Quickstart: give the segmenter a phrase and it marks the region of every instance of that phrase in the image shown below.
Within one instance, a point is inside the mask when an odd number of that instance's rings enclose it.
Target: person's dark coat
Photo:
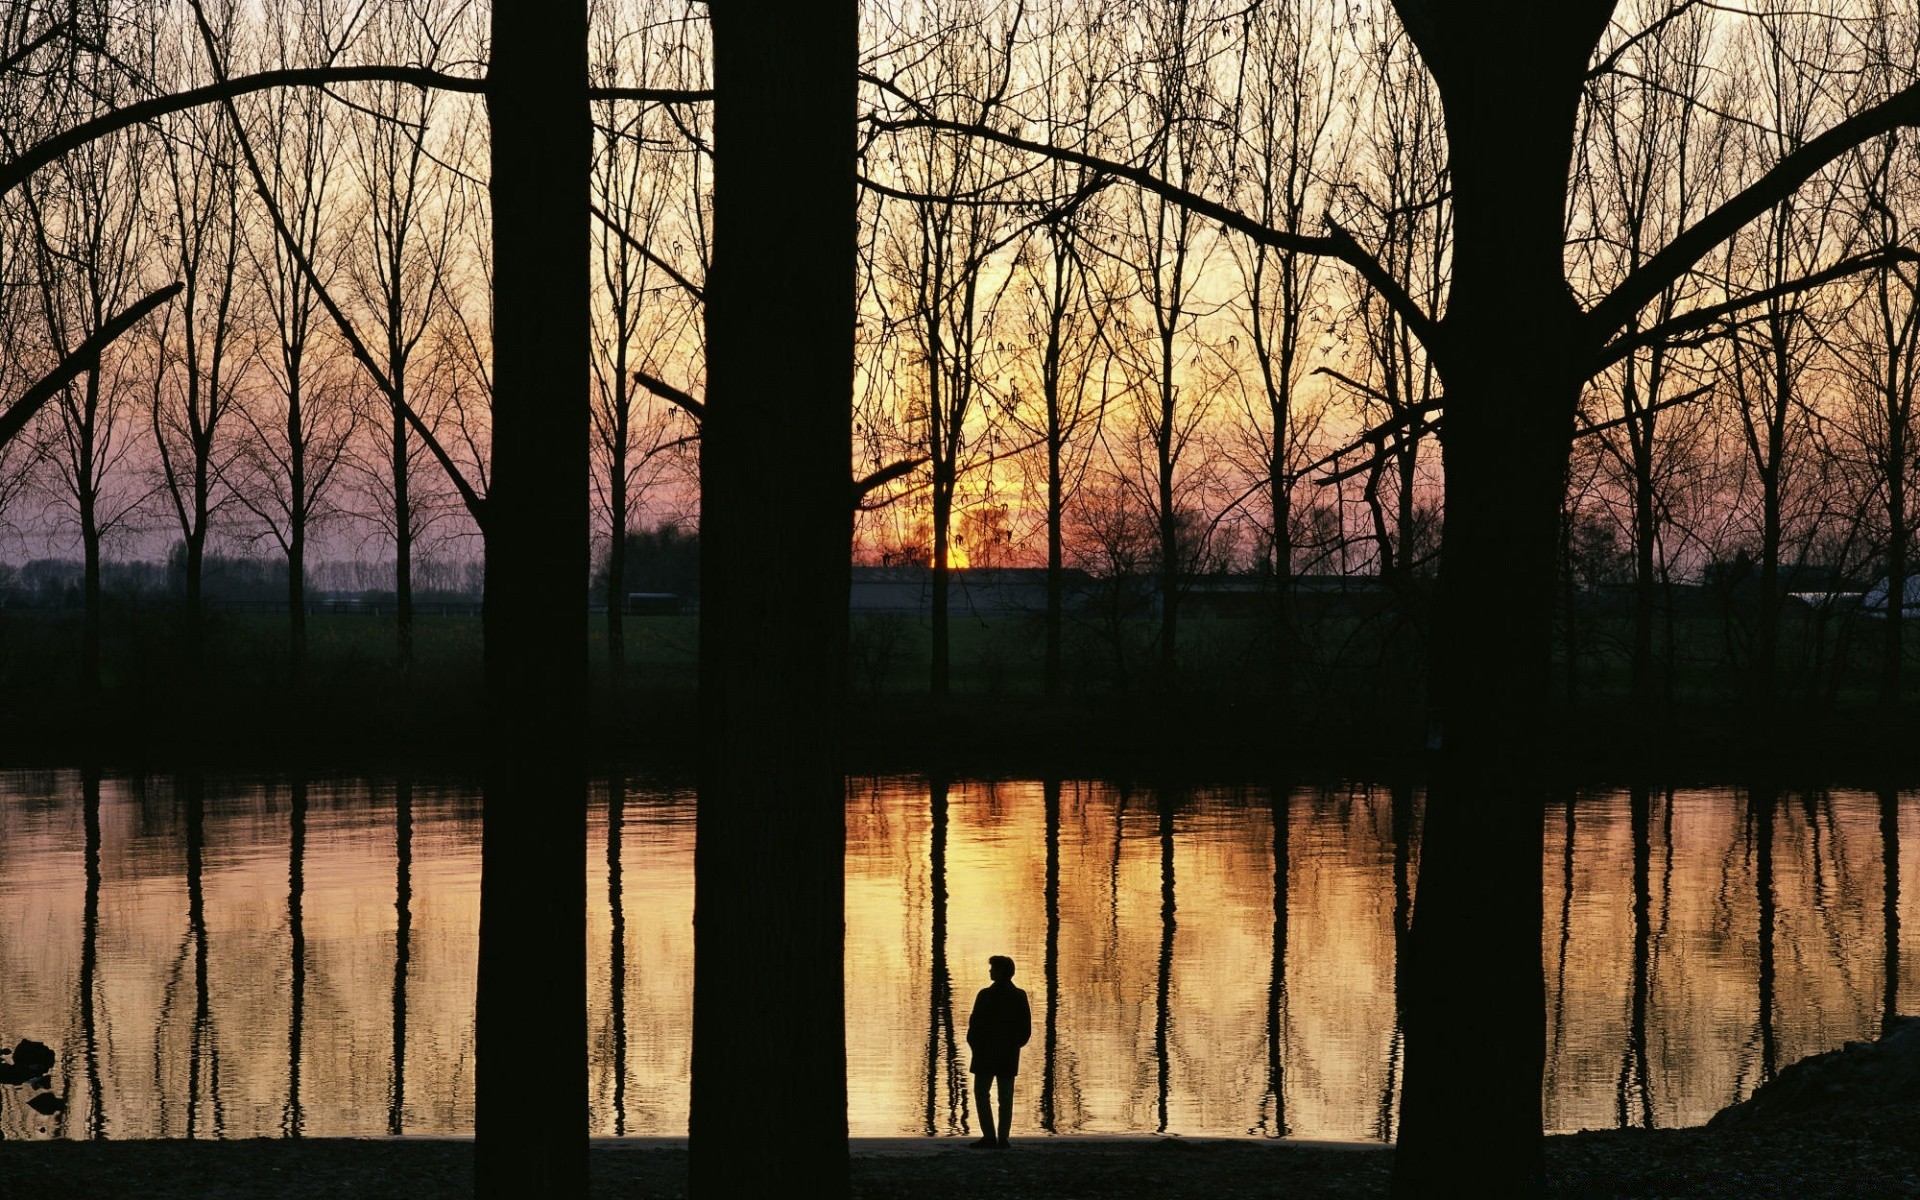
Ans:
[[[1031,1039],[1031,1015],[1026,991],[1003,979],[980,991],[977,996],[969,1020],[966,1041],[973,1052],[971,1070],[974,1075],[1015,1075],[1018,1070],[1020,1048]]]

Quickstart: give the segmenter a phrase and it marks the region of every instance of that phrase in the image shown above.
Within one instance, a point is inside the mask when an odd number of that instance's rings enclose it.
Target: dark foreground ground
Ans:
[[[860,1139],[853,1146],[853,1195],[868,1200],[1037,1200],[1041,1198],[1385,1197],[1392,1160],[1391,1149],[1282,1142],[1116,1138],[1020,1139],[1006,1152],[970,1150],[962,1140]],[[1920,1109],[1904,1106],[1754,1130],[1607,1131],[1552,1138],[1546,1144],[1549,1197],[1773,1197],[1788,1198],[1920,1196]],[[60,1197],[242,1198],[369,1197],[463,1197],[471,1194],[471,1144],[461,1140],[0,1143],[0,1194],[48,1200]],[[686,1158],[683,1141],[596,1141],[591,1152],[595,1195],[604,1197],[684,1197]]]

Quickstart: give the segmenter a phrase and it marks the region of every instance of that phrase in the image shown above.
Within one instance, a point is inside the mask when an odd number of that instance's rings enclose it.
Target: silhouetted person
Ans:
[[[988,960],[992,984],[978,993],[969,1020],[967,1042],[973,1053],[971,1071],[975,1078],[975,1097],[983,1136],[972,1145],[984,1148],[1007,1147],[1011,1124],[1012,1096],[1021,1047],[1031,1038],[1031,1014],[1026,993],[1011,982],[1016,966],[1010,957],[995,955]],[[991,1100],[992,1084],[998,1081],[999,1116],[996,1139]]]

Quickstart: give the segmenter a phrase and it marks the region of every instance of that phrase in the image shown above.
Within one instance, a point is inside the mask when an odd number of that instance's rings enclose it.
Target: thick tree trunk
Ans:
[[[486,590],[484,614],[488,721],[476,1047],[476,1185],[481,1196],[574,1198],[587,1195],[585,780],[577,749],[585,702],[589,517],[589,164],[585,4],[495,0],[489,97],[494,238],[494,382],[491,486],[485,508]]]
[[[730,0],[712,13],[715,87],[715,255],[707,287],[708,395],[701,444],[702,491],[701,748],[695,890],[695,978],[690,1139],[690,1193],[707,1199],[773,1194],[842,1197],[848,1193],[843,982],[844,714],[852,509],[847,504],[854,334],[856,6]],[[754,1113],[780,1114],[771,1124],[751,1121]]]
[[[1435,613],[1433,696],[1441,739],[1428,798],[1406,978],[1406,1078],[1393,1195],[1537,1195],[1542,1179],[1541,1090],[1545,1033],[1542,933],[1543,712],[1550,694],[1556,545],[1575,407],[1590,349],[1564,276],[1562,226],[1579,82],[1605,15],[1576,16],[1558,7],[1494,4],[1409,27],[1443,90],[1454,188],[1455,265],[1437,360],[1448,403],[1443,447],[1446,503]],[[1487,61],[1512,66],[1489,74]]]

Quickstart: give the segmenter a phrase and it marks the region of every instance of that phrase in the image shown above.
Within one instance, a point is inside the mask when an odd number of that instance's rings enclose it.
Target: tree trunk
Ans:
[[[304,693],[307,650],[305,599],[305,556],[308,519],[305,438],[302,415],[299,362],[296,357],[289,365],[288,409],[286,423],[289,452],[289,523],[287,551],[290,692],[298,701]]]
[[[1290,711],[1298,649],[1295,636],[1292,600],[1291,486],[1286,476],[1284,457],[1278,450],[1281,436],[1279,422],[1287,419],[1284,407],[1274,409],[1276,452],[1269,479],[1272,526],[1272,561],[1274,594],[1272,611],[1274,644],[1273,683],[1276,704],[1283,715]]]
[[[610,472],[609,507],[611,537],[608,554],[606,629],[610,692],[615,706],[619,704],[624,692],[626,665],[624,641],[624,605],[626,590],[628,499],[624,458],[623,454],[616,456]],[[626,370],[623,363],[617,369]]]
[[[75,478],[83,549],[83,614],[81,678],[83,695],[90,706],[97,702],[101,686],[102,630],[101,532],[98,516],[98,490],[93,474],[92,428],[90,420],[83,432],[86,443],[83,453],[76,458]],[[88,387],[90,399],[97,398],[97,372],[89,372]],[[90,407],[88,412],[98,412],[97,407]]]
[[[1589,348],[1564,276],[1563,217],[1580,80],[1603,17],[1576,17],[1558,7],[1486,5],[1440,27],[1426,20],[1411,29],[1442,90],[1451,152],[1455,231],[1455,263],[1437,362],[1448,402],[1443,457],[1446,503],[1435,611],[1433,695],[1441,742],[1432,771],[1409,948],[1405,1087],[1392,1193],[1399,1198],[1459,1193],[1511,1196],[1538,1194],[1542,1181],[1541,1094],[1545,1031],[1542,937],[1543,715],[1550,692],[1557,537],[1575,409]],[[1490,61],[1511,66],[1496,74],[1483,68]]]
[[[1634,524],[1635,578],[1631,672],[1631,690],[1635,712],[1645,728],[1651,729],[1656,693],[1654,674],[1653,632],[1658,593],[1655,560],[1657,528],[1655,519],[1651,416],[1641,418],[1648,428],[1629,426],[1634,484]]]
[[[1057,385],[1050,381],[1049,409],[1047,499],[1047,553],[1044,680],[1045,696],[1048,701],[1058,701],[1062,690],[1064,601],[1064,552],[1063,537],[1064,481],[1062,475],[1063,434],[1059,431]]]
[[[189,673],[192,686],[199,689],[204,683],[205,654],[204,561],[206,522],[204,506],[204,490],[196,489],[194,525],[184,538],[185,603],[184,612]]]
[[[1175,510],[1173,432],[1175,393],[1172,379],[1173,363],[1171,332],[1162,335],[1162,365],[1160,424],[1156,434],[1158,515],[1160,619],[1158,668],[1158,688],[1164,696],[1174,691],[1177,665],[1178,608],[1182,567],[1178,535],[1178,516]]]
[[[950,584],[951,520],[953,481],[936,462],[932,497],[934,542],[931,569],[931,597],[932,647],[930,689],[937,705],[942,704],[949,693],[951,652],[950,633]]]
[[[853,4],[797,6],[772,0],[734,0],[713,10],[715,129],[714,259],[706,292],[709,380],[701,444],[702,482],[700,680],[701,745],[695,881],[695,977],[690,1142],[690,1193],[697,1197],[848,1194],[843,980],[844,720],[852,510],[847,501],[853,383],[857,9]],[[779,1113],[772,1123],[750,1123],[752,1113]]]
[[[494,380],[491,490],[485,503],[486,572],[484,614],[488,732],[483,831],[475,1092],[476,1191],[482,1196],[575,1198],[587,1195],[585,781],[577,746],[585,702],[589,520],[589,164],[586,4],[495,0],[489,94],[494,255]]]
[[[392,414],[390,470],[392,474],[394,509],[395,563],[395,623],[397,660],[404,679],[410,673],[413,659],[413,613],[411,581],[413,540],[409,461],[409,430],[397,403]],[[395,389],[404,386],[396,378]],[[496,408],[498,403],[498,393],[496,384]]]
[[[1906,502],[1906,477],[1907,467],[1903,424],[1897,421],[1890,424],[1888,461],[1890,469],[1886,472],[1888,521],[1887,586],[1888,605],[1885,622],[1879,692],[1879,702],[1887,714],[1896,714],[1900,706],[1903,680],[1903,633],[1905,598],[1908,574]]]
[[[1758,625],[1755,642],[1754,675],[1751,698],[1756,718],[1755,730],[1763,740],[1772,733],[1777,684],[1781,613],[1780,556],[1783,536],[1782,503],[1779,475],[1779,459],[1776,453],[1770,469],[1763,470],[1762,533],[1758,590]]]

